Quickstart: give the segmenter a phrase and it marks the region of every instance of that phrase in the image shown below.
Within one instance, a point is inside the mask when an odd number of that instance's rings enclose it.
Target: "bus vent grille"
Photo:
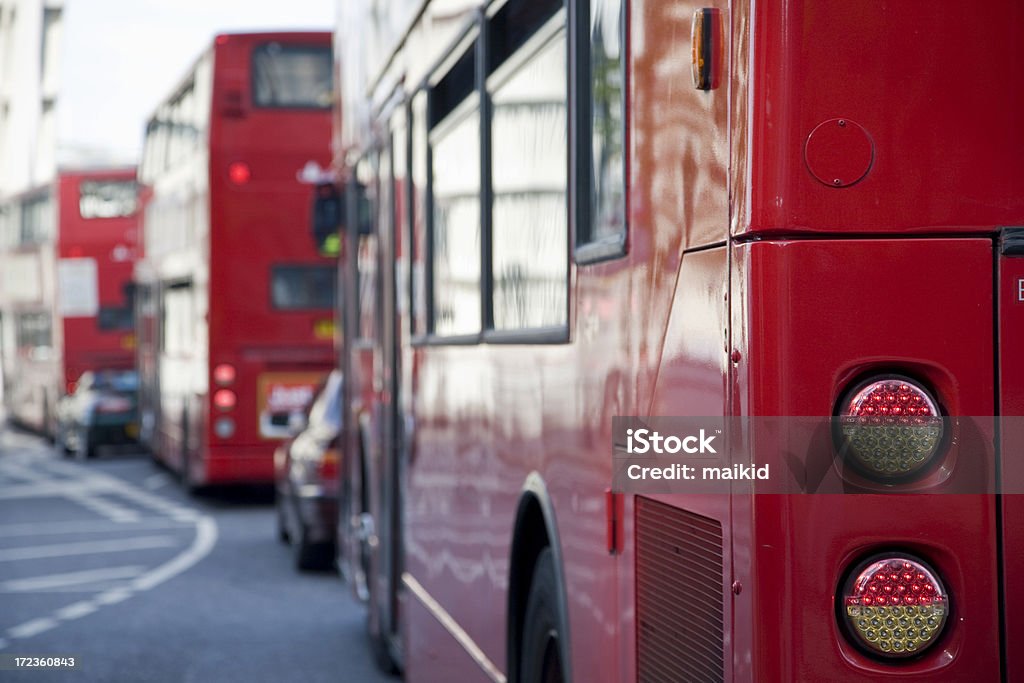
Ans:
[[[639,683],[724,682],[723,554],[723,537],[720,522],[641,497],[636,498],[638,666]]]

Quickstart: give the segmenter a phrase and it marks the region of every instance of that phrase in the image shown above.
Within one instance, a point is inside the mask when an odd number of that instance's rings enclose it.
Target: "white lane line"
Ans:
[[[38,618],[8,629],[8,636],[15,638],[28,638],[56,627],[59,623],[56,619],[50,618]]]
[[[119,505],[97,495],[92,496],[70,493],[66,498],[117,523],[123,523],[137,521],[141,515],[135,510]]]
[[[197,519],[196,524],[196,535],[192,545],[184,552],[171,560],[139,577],[133,583],[134,588],[139,591],[148,590],[191,568],[206,556],[215,546],[218,535],[217,525],[212,518],[204,516]]]
[[[122,525],[120,531],[133,531],[145,528],[177,528],[186,522],[194,526],[195,535],[189,547],[168,561],[137,577],[128,584],[115,585],[89,600],[82,600],[54,611],[50,616],[33,620],[7,630],[5,638],[0,636],[0,651],[6,649],[13,639],[26,639],[57,626],[62,622],[80,618],[93,613],[104,606],[118,604],[140,593],[153,588],[185,572],[203,560],[216,546],[218,529],[214,519],[184,504],[177,504],[145,491],[126,481],[66,463],[49,461],[49,470],[75,477],[73,492],[86,493],[120,494],[129,500],[166,515],[169,519],[144,519]],[[140,548],[141,544],[175,545],[170,537],[154,536],[120,540],[0,550],[0,560],[23,558],[27,554],[53,556],[93,553],[100,547],[105,552]],[[45,533],[74,533],[82,531],[100,532],[113,531],[111,523],[84,522],[0,525],[0,535],[29,536]],[[52,486],[48,480],[35,485],[34,491],[28,487],[12,487],[21,490],[21,495],[8,497],[23,497],[45,491],[44,495],[59,495],[70,492],[67,486]],[[65,587],[53,591],[67,591],[76,589]],[[11,490],[0,487],[0,494]],[[96,590],[99,583],[91,585]]]
[[[60,609],[55,612],[55,616],[64,621],[68,621],[83,617],[93,613],[98,609],[94,602],[88,600],[76,603]]]
[[[170,483],[170,478],[166,475],[162,473],[157,473],[146,478],[142,483],[144,488],[151,491],[161,488],[169,483]]]
[[[121,496],[132,502],[164,514],[193,516],[195,512],[192,508],[172,502],[158,495],[150,493],[121,479],[100,472],[90,471],[81,466],[63,462],[52,461],[47,464],[48,469],[52,472],[75,474],[84,482],[96,487],[101,488],[107,493]]]
[[[97,596],[94,600],[97,605],[112,605],[117,604],[126,600],[132,596],[134,592],[132,589],[122,588],[116,588],[107,591]]]
[[[114,552],[171,547],[177,544],[172,536],[149,536],[121,539],[13,548],[4,549],[0,550],[0,562],[7,561],[15,561]]]
[[[83,482],[59,481],[51,480],[43,482],[15,485],[0,489],[0,500],[12,500],[22,498],[47,497],[65,497],[72,494],[84,495],[107,492],[105,488],[89,481]]]
[[[4,581],[0,583],[0,592],[28,592],[37,591],[102,582],[118,579],[128,579],[137,577],[144,572],[145,567],[140,565],[132,565],[56,574]]]
[[[27,536],[93,533],[121,533],[127,531],[175,528],[183,528],[190,525],[183,522],[168,519],[162,518],[143,518],[133,522],[119,523],[113,523],[106,521],[60,522],[18,523],[0,525],[0,538]]]

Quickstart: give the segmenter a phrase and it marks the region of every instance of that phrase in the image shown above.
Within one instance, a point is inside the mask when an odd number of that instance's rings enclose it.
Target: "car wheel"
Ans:
[[[75,454],[77,459],[86,460],[94,456],[95,447],[94,440],[90,432],[89,428],[85,426],[81,426],[77,431],[76,444],[76,449]]]
[[[276,521],[277,535],[278,539],[281,543],[286,545],[290,543],[290,535],[286,525],[283,506],[284,506],[284,497],[279,490],[275,496]]]
[[[560,643],[563,636],[560,632],[558,613],[557,583],[552,552],[548,546],[539,554],[536,561],[524,619],[519,680],[540,683],[562,683],[564,677]]]
[[[333,549],[323,543],[311,543],[308,539],[308,534],[305,528],[299,530],[299,538],[292,541],[295,553],[295,561],[297,569],[304,571],[325,570],[330,568],[330,563],[333,558]]]
[[[58,422],[56,430],[56,445],[62,454],[67,457],[72,453],[72,449],[69,444],[67,430],[64,424],[60,422]]]

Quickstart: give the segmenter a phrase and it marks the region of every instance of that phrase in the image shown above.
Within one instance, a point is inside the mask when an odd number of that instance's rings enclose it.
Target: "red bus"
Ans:
[[[4,255],[5,282],[3,290],[5,403],[11,417],[28,426],[52,435],[56,400],[73,390],[78,377],[87,370],[131,368],[134,360],[132,268],[138,252],[138,196],[134,169],[61,170],[54,184],[28,193],[6,204],[8,248]]]
[[[940,9],[929,3],[644,3],[625,0],[420,2],[396,0],[373,10],[342,2],[336,37],[344,107],[337,170],[347,174],[348,215],[343,228],[347,406],[341,544],[350,575],[364,574],[370,632],[386,662],[403,668],[408,681],[991,681],[1024,679],[1024,603],[1016,586],[1024,580],[1020,432],[994,428],[1024,410],[1024,370],[1019,349],[1024,211],[1024,150],[1021,12],[1007,0]],[[688,416],[746,421],[748,432],[728,435],[737,464],[762,459],[809,490],[812,464],[843,493],[761,493],[737,482],[718,492],[638,492],[613,485],[613,457],[629,446],[615,434],[617,417]],[[373,224],[364,231],[354,199],[364,188]],[[989,473],[984,486],[960,486],[977,466]],[[817,419],[823,428],[805,435],[796,424]],[[781,418],[769,431],[754,421]]]
[[[310,203],[308,189],[298,178],[308,162],[329,163],[332,89],[331,39],[328,33],[220,34],[148,122],[143,157],[145,260],[137,267],[141,437],[159,460],[181,473],[189,488],[218,483],[273,482],[272,453],[278,439],[288,436],[290,416],[303,410],[320,380],[333,365],[336,260],[317,254],[305,233]]]

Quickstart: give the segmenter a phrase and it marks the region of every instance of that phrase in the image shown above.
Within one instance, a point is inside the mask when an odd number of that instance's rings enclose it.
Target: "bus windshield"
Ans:
[[[330,47],[288,45],[272,42],[255,47],[252,54],[253,100],[255,106],[273,108],[302,108],[329,109],[332,101],[332,58]]]

